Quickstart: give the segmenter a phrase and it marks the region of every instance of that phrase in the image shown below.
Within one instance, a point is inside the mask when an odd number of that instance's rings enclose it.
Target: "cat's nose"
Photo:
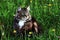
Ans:
[[[18,14],[20,11],[17,11]]]
[[[26,17],[26,15],[21,15],[24,17]]]
[[[21,19],[21,17],[19,16],[16,17],[19,19]]]
[[[22,17],[23,16],[26,14],[22,13]]]
[[[27,15],[22,15],[23,17]]]

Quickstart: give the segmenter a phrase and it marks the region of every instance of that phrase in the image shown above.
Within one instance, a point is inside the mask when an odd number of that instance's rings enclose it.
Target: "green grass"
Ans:
[[[18,7],[18,6],[23,7],[29,6],[30,4],[31,11],[30,9],[30,14],[34,17],[35,17],[38,23],[41,24],[42,27],[44,31],[41,35],[40,35],[35,36],[34,34],[32,38],[26,37],[25,36],[25,40],[59,40],[58,36],[60,35],[60,0],[0,0],[0,36],[1,38],[0,39],[3,40],[21,40],[20,35],[19,37],[17,33],[15,36],[12,36],[11,33],[13,33],[13,27],[12,29],[13,25],[13,21],[14,17],[13,15],[15,14],[16,10]],[[4,35],[1,34],[4,32]]]

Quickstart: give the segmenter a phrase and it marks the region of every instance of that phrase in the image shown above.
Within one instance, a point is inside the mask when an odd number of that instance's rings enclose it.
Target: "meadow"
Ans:
[[[60,40],[60,0],[0,0],[0,38],[1,40]],[[20,6],[21,7],[25,7],[30,6],[30,13],[37,21],[41,26],[43,30],[43,33],[39,35],[36,35],[32,34],[34,35],[30,38],[25,36],[25,38],[23,39],[23,38],[18,35],[20,34],[14,34],[14,35],[10,33],[13,33],[13,29],[14,31],[13,26],[13,22],[14,16],[16,12],[16,9]]]

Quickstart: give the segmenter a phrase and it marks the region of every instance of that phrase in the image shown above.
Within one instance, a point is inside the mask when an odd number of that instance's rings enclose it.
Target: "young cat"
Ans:
[[[16,14],[14,18],[14,23],[13,28],[19,32],[22,33],[23,31],[27,31],[31,30],[37,33],[38,33],[38,29],[39,29],[38,25],[35,19],[30,15],[29,10],[30,12],[30,7],[25,8],[21,8],[19,7],[16,12]]]

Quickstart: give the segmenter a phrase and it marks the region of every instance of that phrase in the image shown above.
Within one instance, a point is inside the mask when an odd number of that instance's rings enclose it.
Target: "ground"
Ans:
[[[30,14],[34,17],[35,17],[38,23],[41,24],[42,27],[44,31],[41,35],[34,35],[34,33],[32,38],[26,37],[25,36],[25,40],[59,40],[60,30],[60,0],[0,0],[0,36],[1,38],[0,39],[3,40],[20,40],[21,39],[19,35],[18,37],[19,34],[15,34],[15,36],[10,35],[10,33],[13,33],[13,27],[12,29],[13,23],[13,21],[16,10],[18,6],[23,7],[29,6],[30,4]],[[16,32],[16,31],[15,30],[15,32]]]

